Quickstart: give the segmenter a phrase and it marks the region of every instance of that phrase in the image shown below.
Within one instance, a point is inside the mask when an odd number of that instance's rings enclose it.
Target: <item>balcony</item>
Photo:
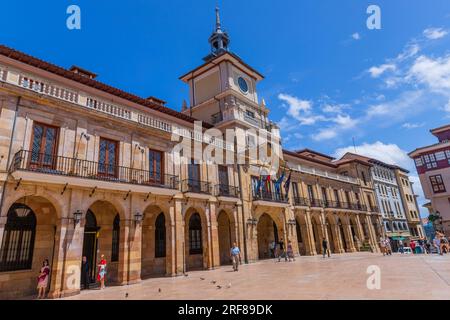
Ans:
[[[370,206],[370,211],[373,212],[378,212],[376,213],[380,212],[378,206]]]
[[[209,182],[201,181],[193,179],[186,179],[182,181],[182,192],[188,192],[211,195],[211,186]]]
[[[322,200],[318,199],[309,199],[310,205],[312,207],[324,207],[324,202]]]
[[[264,201],[280,203],[288,203],[288,198],[284,196],[282,192],[277,192],[261,191],[257,192],[253,189],[253,201]]]
[[[179,184],[178,177],[174,175],[164,174],[149,171],[114,165],[67,157],[57,156],[22,150],[15,154],[13,161],[11,165],[10,172],[22,171],[52,175],[56,176],[97,180],[108,182],[122,183],[171,189],[179,189]],[[42,181],[47,181],[43,178]]]
[[[297,206],[309,206],[309,200],[306,198],[298,197],[294,197],[294,205]]]
[[[215,186],[215,195],[218,196],[226,197],[239,198],[240,194],[240,190],[239,187],[232,186],[220,184]]]

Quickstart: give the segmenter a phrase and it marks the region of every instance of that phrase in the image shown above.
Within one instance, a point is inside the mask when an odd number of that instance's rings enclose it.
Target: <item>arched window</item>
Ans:
[[[163,213],[160,213],[157,218],[155,224],[155,257],[157,258],[166,256],[166,236],[165,221],[165,217]]]
[[[112,245],[111,262],[115,262],[119,261],[119,252],[120,224],[120,218],[119,214],[117,214],[114,219],[113,224],[112,241]]]
[[[0,271],[10,271],[31,269],[32,263],[35,236],[36,232],[36,217],[33,211],[28,206],[21,204],[13,204],[9,210],[7,216],[7,221],[5,227],[0,253]]]
[[[189,250],[190,254],[201,254],[202,252],[202,237],[201,233],[202,233],[201,219],[199,214],[198,213],[194,213],[190,218],[189,223]]]

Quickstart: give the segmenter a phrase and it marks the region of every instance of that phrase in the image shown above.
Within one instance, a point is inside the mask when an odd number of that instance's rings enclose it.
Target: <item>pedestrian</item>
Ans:
[[[100,289],[105,289],[105,283],[106,271],[107,263],[105,259],[104,254],[103,255],[102,253],[100,262],[98,265],[98,272],[97,279],[100,283]]]
[[[392,249],[390,240],[387,236],[385,239],[386,250],[388,255],[392,255]]]
[[[37,291],[38,289],[38,295],[37,299],[44,299],[45,297],[46,292],[48,284],[49,277],[50,271],[49,262],[46,258],[43,262],[38,278]]]
[[[387,253],[386,248],[386,243],[384,238],[382,237],[381,236],[379,242],[381,253],[382,251],[382,253],[384,257]]]
[[[410,247],[413,254],[415,254],[416,244],[414,240],[411,240],[410,243]]]
[[[279,248],[280,252],[278,256],[278,262],[280,262],[281,258],[284,257],[286,262],[287,260],[288,262],[288,260],[284,246],[285,246],[283,238],[281,238],[279,242]]]
[[[440,244],[440,240],[437,235],[436,235],[433,240],[433,244],[436,249],[438,254],[441,255],[442,255],[442,253],[440,247],[441,247]]]
[[[404,247],[404,245],[402,240],[399,240],[398,243],[399,247],[399,251],[402,255],[404,252],[403,245]]]
[[[329,258],[330,256],[330,250],[328,248],[328,242],[325,237],[324,237],[322,241],[323,257],[324,259],[326,255],[327,254]]]
[[[83,288],[85,289],[89,289],[90,277],[90,266],[86,256],[83,256],[82,260],[81,275],[81,280],[83,284]]]
[[[275,258],[275,252],[276,246],[276,242],[274,240],[269,243],[269,250],[270,258]]]
[[[287,247],[287,251],[288,261],[291,262],[291,258],[294,262],[295,260],[292,244],[291,240],[289,240],[288,243]]]
[[[241,261],[240,252],[240,250],[236,243],[235,241],[230,251],[231,258],[233,266],[233,271],[238,271],[238,267]]]
[[[425,246],[424,244],[425,252],[426,254],[430,254],[431,252],[431,245],[428,239],[425,239]]]

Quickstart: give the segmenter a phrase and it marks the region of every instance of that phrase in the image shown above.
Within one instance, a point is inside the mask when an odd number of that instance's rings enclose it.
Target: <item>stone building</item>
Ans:
[[[321,236],[329,239],[334,252],[352,252],[366,247],[375,252],[380,221],[369,176],[370,164],[358,159],[344,159],[337,161],[314,152],[281,152],[279,128],[268,120],[269,109],[258,99],[256,85],[264,77],[228,49],[229,37],[222,29],[217,11],[216,30],[210,38],[211,52],[202,65],[180,78],[190,86],[190,106],[184,105],[182,113],[166,107],[164,101],[154,97],[144,99],[96,80],[96,74],[75,66],[65,69],[4,46],[0,46],[0,169],[1,176],[0,229],[0,298],[24,297],[35,293],[36,277],[44,259],[48,259],[51,265],[49,296],[54,298],[77,294],[81,289],[81,261],[84,256],[90,264],[88,281],[95,283],[97,264],[102,253],[108,262],[107,284],[123,285],[136,283],[148,277],[181,275],[190,270],[215,268],[230,263],[228,255],[232,241],[242,247],[245,263],[268,258],[268,244],[273,240],[292,240],[296,254],[318,254]],[[201,153],[208,152],[212,145],[214,156],[220,154],[243,160],[219,165],[211,161],[203,161]],[[266,162],[274,157],[280,160],[280,169],[274,174]],[[259,145],[257,162],[252,160],[250,146]],[[234,129],[237,139],[225,140],[226,129]],[[190,143],[181,146],[176,137]],[[316,193],[306,196],[311,186]],[[195,119],[203,120],[200,126]]]
[[[450,147],[450,126],[448,124],[429,131],[438,139],[437,143],[426,146],[420,147],[409,153],[410,158],[414,160],[422,188],[424,192],[425,198],[431,202],[428,207],[430,215],[440,217],[440,222],[436,230],[444,232],[447,238],[450,234]]]

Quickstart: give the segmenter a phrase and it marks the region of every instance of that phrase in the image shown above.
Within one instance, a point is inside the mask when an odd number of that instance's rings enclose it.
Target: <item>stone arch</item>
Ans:
[[[125,240],[124,226],[125,218],[123,208],[117,208],[116,205],[107,200],[99,199],[94,199],[93,201],[89,201],[84,205],[85,211],[83,211],[84,215],[82,223],[84,233],[83,238],[82,257],[85,256],[91,268],[89,283],[95,283],[97,268],[96,268],[101,258],[103,254],[108,264],[107,274],[106,279],[108,283],[118,283],[121,281],[119,273],[119,266],[124,257],[123,244]],[[120,231],[117,238],[113,237],[114,229],[114,222],[118,214]],[[88,215],[94,215],[96,224],[87,229],[86,226]],[[117,261],[112,261],[113,251],[113,247],[119,250]]]
[[[217,217],[218,239],[220,260],[220,265],[227,265],[231,264],[230,255],[230,250],[234,242],[237,242],[237,237],[235,228],[236,224],[234,217],[232,213],[225,209],[219,209]]]
[[[274,252],[271,253],[270,244],[275,241],[275,244],[278,245],[278,241],[280,241],[283,236],[283,231],[282,227],[281,220],[272,214],[266,213],[261,213],[258,215],[257,230],[258,256],[259,260],[273,258],[274,256]]]
[[[350,243],[351,239],[349,239],[349,236],[346,231],[347,225],[348,225],[347,220],[345,216],[338,216],[337,219],[337,229],[339,236],[339,240],[342,246],[342,248],[345,252],[349,252],[351,244]]]
[[[167,273],[167,266],[171,263],[167,260],[171,258],[171,245],[170,241],[171,223],[170,214],[158,205],[154,204],[150,204],[143,210],[144,217],[141,225],[142,227],[141,263],[141,278],[143,279],[155,276],[160,276]],[[160,245],[164,245],[164,250],[161,250]]]
[[[319,214],[311,214],[311,219],[313,239],[317,254],[322,252],[322,239],[326,237],[324,233],[323,227],[320,216]]]
[[[209,246],[209,236],[208,227],[209,223],[208,218],[204,210],[194,206],[186,209],[184,213],[185,233],[185,259],[184,263],[186,270],[204,269],[208,268]],[[201,219],[197,228],[192,228],[197,220],[196,215]]]
[[[306,255],[307,253],[307,249],[306,247],[309,243],[310,239],[308,239],[308,230],[306,226],[306,219],[305,215],[299,212],[298,211],[295,215],[296,227],[295,225],[298,245],[298,248],[300,255]]]
[[[34,294],[36,289],[36,275],[39,274],[42,263],[46,258],[49,262],[51,271],[49,285],[57,266],[55,254],[56,242],[56,232],[58,223],[58,210],[50,200],[40,195],[28,195],[25,197],[16,195],[16,200],[5,202],[6,212],[6,228],[9,219],[13,217],[13,213],[18,216],[17,210],[8,215],[9,211],[19,207],[25,209],[23,219],[27,216],[34,215],[33,220],[34,222],[33,227],[21,235],[17,228],[5,229],[3,237],[0,242],[2,246],[0,252],[6,254],[11,251],[16,252],[13,256],[20,256],[27,255],[31,257],[26,266],[19,263],[10,263],[1,267],[4,268],[3,277],[4,280],[0,279],[0,285],[5,296],[9,293],[15,293],[19,289],[24,296]],[[20,242],[15,242],[11,240],[17,237],[22,237]],[[21,247],[13,244],[26,243],[26,245]],[[14,223],[20,222],[21,218]],[[4,258],[0,257],[0,261]]]
[[[127,220],[127,212],[126,207],[123,203],[123,202],[119,200],[115,197],[113,196],[107,197],[105,196],[101,197],[97,196],[96,198],[95,194],[93,197],[84,197],[81,210],[85,216],[87,210],[88,210],[94,205],[97,203],[106,203],[113,207],[115,211],[119,214],[121,220],[123,221]]]

